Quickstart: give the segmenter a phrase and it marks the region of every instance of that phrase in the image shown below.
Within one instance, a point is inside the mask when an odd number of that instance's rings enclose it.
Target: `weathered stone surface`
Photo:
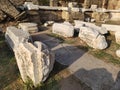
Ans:
[[[19,23],[19,28],[20,28],[24,31],[26,31],[32,33],[38,32],[38,28],[36,23]]]
[[[49,74],[53,68],[55,57],[54,59],[54,55],[45,44],[42,43],[37,41],[32,44],[32,42],[30,42],[30,38],[28,33],[24,31],[11,26],[12,27],[8,27],[6,32],[5,37],[8,43],[13,50],[15,55],[19,70],[22,78],[24,82],[27,82],[30,78],[33,82],[34,86],[36,86],[40,84],[40,83],[45,81],[49,75]]]
[[[18,48],[15,49],[15,55],[17,62],[20,72],[21,75],[24,82],[27,82],[28,80],[27,76],[28,77],[33,81],[34,86],[36,86],[40,84],[40,82],[42,82],[46,80],[49,75],[49,74],[53,68],[54,62],[54,54],[52,53],[51,52],[48,48],[47,46],[40,42],[35,42],[35,44],[34,42],[35,46],[30,43],[23,43],[19,44]]]
[[[63,36],[66,37],[73,37],[74,33],[74,27],[68,22],[69,23],[64,22],[66,23],[54,23],[52,28],[52,32]]]
[[[5,37],[8,43],[13,50],[14,50],[16,46],[17,48],[19,44],[22,43],[28,42],[30,40],[30,36],[29,33],[26,32],[21,30],[22,29],[17,29],[16,27],[10,26],[11,27],[7,27],[7,31],[6,32]]]
[[[108,45],[106,41],[104,36],[103,35],[99,35],[101,34],[97,31],[88,27],[81,27],[80,30],[79,35],[80,39],[81,39],[86,42],[89,46],[94,48],[97,49],[105,49]]]
[[[101,34],[107,34],[109,32],[105,29],[107,28],[97,26],[93,23],[90,23],[77,20],[74,20],[75,26],[75,28],[79,29],[83,26],[84,26],[88,27],[97,31]]]
[[[12,17],[14,18],[18,17],[16,16],[20,14],[20,13],[10,2],[9,0],[0,0],[0,9]]]
[[[116,31],[118,32],[115,32],[115,35],[116,43],[120,44],[120,31]]]

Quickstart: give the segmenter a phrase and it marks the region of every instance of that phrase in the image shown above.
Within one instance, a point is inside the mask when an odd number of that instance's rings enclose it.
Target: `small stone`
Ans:
[[[89,27],[81,27],[80,30],[79,35],[80,39],[86,42],[89,46],[94,48],[97,49],[105,49],[108,45],[104,36],[102,35],[96,30]]]

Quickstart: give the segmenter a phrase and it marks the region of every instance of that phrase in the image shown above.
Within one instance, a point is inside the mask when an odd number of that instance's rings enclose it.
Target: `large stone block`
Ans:
[[[74,27],[69,23],[65,23],[67,22],[63,23],[54,23],[52,28],[52,32],[63,36],[66,37],[73,37],[74,33]]]
[[[94,48],[97,49],[105,49],[108,45],[104,36],[102,35],[97,31],[88,27],[81,27],[80,30],[79,35],[80,39],[86,42],[89,46]]]
[[[20,72],[21,75],[24,82],[27,82],[28,80],[28,76],[33,82],[34,86],[36,86],[40,84],[40,82],[44,82],[47,78],[49,75],[49,74],[53,68],[55,58],[54,60],[54,54],[52,53],[51,52],[46,45],[40,42],[35,42],[34,45],[35,43],[35,47],[33,44],[29,43],[23,43],[19,44],[18,48],[15,49],[15,55],[17,62]]]
[[[14,4],[13,6],[9,0],[0,0],[0,9],[6,13],[10,16],[14,18],[16,18],[20,13],[14,6]]]
[[[53,68],[55,58],[53,53],[49,49],[46,45],[41,42],[36,41],[35,43],[34,41],[34,44],[30,38],[29,33],[24,31],[20,29],[14,28],[16,27],[10,26],[12,27],[8,27],[6,32],[5,37],[8,43],[12,49],[13,49],[18,66],[21,76],[24,82],[27,82],[29,79],[33,81],[34,86],[38,86],[41,82],[43,82],[48,78],[49,74]],[[31,40],[31,43],[30,41]]]

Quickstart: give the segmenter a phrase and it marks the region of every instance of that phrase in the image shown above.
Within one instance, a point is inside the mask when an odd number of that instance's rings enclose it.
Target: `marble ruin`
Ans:
[[[22,21],[18,24],[18,28],[13,26],[11,26],[7,27],[5,35],[5,38],[8,44],[13,51],[14,52],[17,64],[23,81],[26,82],[30,79],[33,82],[34,86],[38,86],[40,83],[45,81],[48,77],[54,66],[55,58],[55,54],[51,51],[47,45],[40,41],[33,41],[31,36],[32,34],[36,34],[40,31],[39,27],[46,28],[50,28],[51,31],[52,29],[52,33],[68,38],[73,38],[77,31],[77,39],[81,40],[81,41],[86,43],[89,47],[91,47],[95,49],[103,50],[107,48],[109,43],[106,37],[109,32],[113,32],[115,37],[116,42],[119,46],[120,44],[120,25],[118,25],[108,24],[108,22],[116,21],[120,21],[120,1],[118,0],[77,0],[73,2],[74,1],[68,0],[50,0],[49,2],[49,6],[45,5],[41,5],[39,1],[37,0],[19,0],[14,3],[14,0],[0,0],[0,23],[4,20],[9,17],[10,19],[7,20],[18,20],[24,17],[28,18],[24,21]],[[114,52],[118,57],[120,57],[120,49],[119,49]],[[34,22],[33,20],[40,22],[38,23]]]
[[[18,66],[21,76],[24,82],[27,82],[30,78],[33,82],[34,86],[36,86],[40,84],[40,82],[42,82],[46,80],[49,75],[49,74],[53,68],[55,58],[53,53],[49,50],[47,46],[41,42],[37,41],[36,40],[33,44],[32,38],[31,40],[29,33],[23,30],[21,30],[15,27],[11,26],[9,27],[8,27],[6,32],[5,37],[8,43],[14,52]]]

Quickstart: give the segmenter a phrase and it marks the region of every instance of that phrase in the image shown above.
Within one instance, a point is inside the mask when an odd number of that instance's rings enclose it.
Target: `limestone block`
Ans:
[[[5,34],[5,37],[8,43],[13,50],[14,50],[14,48],[18,46],[20,43],[24,43],[29,41],[30,40],[30,36],[28,32],[22,31],[22,30],[12,26],[9,27],[8,26]]]
[[[120,31],[116,31],[118,32],[115,32],[115,35],[116,43],[120,44]]]
[[[15,55],[19,69],[21,75],[24,82],[27,82],[28,80],[28,76],[33,82],[34,86],[36,86],[40,84],[40,82],[42,82],[46,80],[49,75],[49,74],[53,68],[55,58],[54,60],[54,54],[52,53],[51,52],[46,45],[40,42],[35,42],[34,45],[35,43],[35,47],[33,44],[29,43],[20,43],[18,47],[16,48],[15,49]]]
[[[24,31],[26,31],[32,33],[38,32],[38,28],[36,23],[19,23],[19,28],[20,28]]]
[[[54,23],[52,28],[52,32],[63,36],[66,37],[73,37],[74,33],[74,27],[69,23],[70,24],[66,23]]]
[[[104,36],[100,34],[97,30],[92,29],[89,27],[81,27],[80,30],[79,35],[80,39],[81,39],[86,42],[89,46],[94,48],[97,49],[104,49],[108,46]]]
[[[39,6],[37,5],[35,5],[31,2],[25,2],[24,4],[25,5],[23,6],[29,10],[39,10]]]
[[[68,11],[62,11],[62,18],[66,20],[67,22],[70,18],[70,15]]]

